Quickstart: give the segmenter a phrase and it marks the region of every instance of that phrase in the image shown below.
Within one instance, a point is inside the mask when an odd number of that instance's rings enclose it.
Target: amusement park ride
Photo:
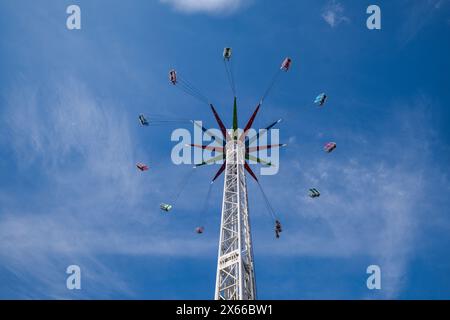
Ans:
[[[207,104],[211,110],[220,129],[221,137],[213,136],[218,145],[214,146],[191,144],[189,146],[205,150],[214,151],[216,156],[195,166],[194,168],[221,162],[221,166],[213,178],[211,184],[224,172],[224,179],[220,234],[215,291],[215,300],[251,300],[256,299],[256,288],[250,220],[249,215],[246,172],[255,180],[261,191],[267,208],[273,220],[276,238],[279,238],[282,231],[282,226],[256,176],[250,167],[248,161],[268,166],[273,166],[271,162],[266,161],[252,154],[259,151],[286,146],[285,144],[259,145],[254,147],[250,145],[264,134],[278,124],[281,120],[273,122],[260,133],[251,135],[250,130],[257,115],[264,101],[281,73],[290,69],[292,62],[291,58],[285,58],[269,84],[253,113],[243,129],[238,128],[237,100],[234,80],[233,69],[231,64],[232,48],[225,48],[223,52],[223,59],[228,78],[234,97],[232,129],[227,129],[214,106],[204,95],[189,82],[183,78],[173,68],[169,73],[169,79],[172,84],[193,97]],[[321,107],[327,99],[325,94],[320,94],[314,102]],[[142,125],[147,126],[152,123],[152,119],[148,120],[141,114],[138,119]],[[172,209],[172,205],[162,203],[160,207],[163,211],[167,212]],[[204,232],[204,228],[200,226],[196,228],[196,232],[200,234]],[[208,130],[201,126],[203,133],[208,134]],[[331,152],[335,145],[329,148]]]
[[[246,172],[260,185],[256,176],[246,161],[251,160],[270,166],[272,164],[250,154],[260,150],[286,146],[283,144],[260,146],[250,148],[249,141],[255,137],[248,137],[248,133],[260,109],[265,98],[273,86],[278,75],[282,71],[288,71],[291,65],[291,58],[286,58],[282,64],[243,130],[239,132],[238,125],[237,100],[231,64],[231,48],[225,48],[223,54],[224,62],[230,84],[234,95],[233,118],[233,125],[232,130],[228,131],[213,105],[190,84],[184,80],[180,80],[175,70],[169,71],[169,79],[173,85],[181,84],[181,88],[192,95],[207,103],[211,109],[222,134],[221,146],[213,147],[218,156],[200,164],[197,167],[222,160],[223,163],[212,180],[213,182],[225,171],[223,194],[220,233],[215,292],[215,300],[256,300],[256,288],[253,253],[249,215],[246,176]],[[209,146],[192,144],[191,146],[205,149]],[[282,227],[276,219],[278,227],[277,236]],[[272,216],[276,217],[272,209]],[[268,127],[273,127],[276,123]]]

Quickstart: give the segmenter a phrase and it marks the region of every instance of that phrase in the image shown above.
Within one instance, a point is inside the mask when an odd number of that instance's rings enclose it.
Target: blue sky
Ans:
[[[168,69],[176,68],[207,95],[230,126],[232,99],[221,57],[223,46],[233,46],[240,120],[247,119],[284,56],[293,57],[292,69],[281,77],[259,114],[254,127],[259,128],[281,117],[280,139],[290,145],[281,151],[280,170],[276,176],[261,176],[261,181],[285,227],[281,239],[274,240],[273,226],[256,185],[248,178],[250,211],[255,255],[258,299],[450,299],[450,263],[449,174],[450,153],[449,106],[450,4],[447,0],[376,1],[382,11],[382,31],[368,31],[366,8],[373,2],[344,0],[260,1],[253,0],[75,1],[1,1],[0,7],[0,298],[206,299],[213,298],[219,229],[222,179],[214,185],[207,212],[199,213],[216,166],[198,169],[170,215],[162,215],[158,203],[168,200],[190,167],[173,165],[170,159],[172,127],[138,127],[137,116],[140,112],[201,120],[208,126],[216,125],[208,108],[169,85],[167,78]],[[369,291],[366,287],[366,267],[371,264],[381,265],[383,290]],[[67,265],[81,266],[82,290],[69,292],[65,286]],[[66,7],[72,3],[81,6],[82,30],[66,30]],[[317,94],[326,91],[330,99],[322,110],[311,104]],[[331,155],[323,154],[322,147],[326,141],[337,141],[338,148]],[[142,175],[133,167],[138,160],[150,164],[151,170]],[[307,191],[312,185],[321,190],[322,196],[316,200],[308,199]],[[198,237],[192,230],[200,223],[205,224],[206,233]]]

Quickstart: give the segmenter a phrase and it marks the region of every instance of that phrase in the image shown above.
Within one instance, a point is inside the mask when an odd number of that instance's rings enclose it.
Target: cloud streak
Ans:
[[[168,226],[168,222],[161,219],[156,197],[163,191],[134,168],[135,159],[144,152],[135,146],[127,117],[119,107],[97,98],[78,80],[72,79],[58,84],[31,86],[24,84],[12,90],[7,99],[7,106],[2,112],[3,132],[9,139],[2,141],[2,145],[11,149],[18,165],[18,173],[21,177],[38,173],[41,177],[39,187],[23,195],[13,194],[9,191],[1,190],[2,206],[0,210],[0,260],[3,267],[10,276],[15,275],[16,286],[0,293],[32,298],[67,298],[74,297],[65,287],[65,268],[70,264],[80,265],[87,281],[96,290],[89,292],[83,291],[83,298],[110,298],[109,292],[120,292],[121,296],[133,297],[133,292],[99,255],[184,256],[195,256],[214,247],[212,242],[202,243],[191,238],[185,239],[186,233],[173,234]],[[30,292],[24,293],[20,284],[31,282],[35,284]],[[168,169],[159,173],[167,178],[175,176]]]
[[[220,14],[229,14],[234,12],[246,5],[247,5],[251,2],[248,0],[159,0],[163,3],[168,4],[172,6],[177,10],[186,13],[197,13]]]
[[[405,45],[414,39],[420,32],[423,29],[436,17],[439,12],[449,5],[450,1],[448,0],[426,0],[424,1],[416,2],[406,1],[403,5],[408,8],[404,10],[405,16],[402,20],[402,24],[398,31],[399,36],[402,45]]]
[[[308,158],[304,150],[298,155],[293,154],[286,163],[281,160],[283,166],[290,168],[288,177],[276,177],[277,181],[268,186],[268,194],[277,194],[275,207],[283,209],[283,221],[287,221],[281,242],[257,240],[260,255],[268,252],[285,256],[303,256],[327,258],[343,258],[351,262],[353,258],[362,257],[382,267],[383,281],[382,295],[386,298],[395,298],[401,293],[408,274],[409,263],[414,256],[416,246],[420,241],[421,234],[420,229],[426,222],[424,203],[426,190],[435,188],[439,184],[441,188],[449,188],[438,183],[442,174],[433,162],[430,144],[434,139],[432,127],[427,118],[427,110],[431,102],[425,97],[419,97],[409,103],[395,103],[393,107],[398,112],[386,123],[378,124],[378,129],[390,134],[384,138],[372,137],[355,132],[345,132],[341,130],[333,134],[338,142],[338,149],[330,155],[313,154]],[[311,199],[306,195],[309,187],[317,187],[321,192],[321,198]],[[276,188],[283,184],[289,192],[281,192]],[[253,212],[263,212],[264,208],[254,208]],[[352,150],[360,150],[360,152],[349,152],[350,144]],[[291,176],[300,177],[292,181]]]
[[[162,219],[157,208],[157,197],[177,181],[171,169],[163,169],[153,180],[159,184],[148,183],[134,168],[135,158],[145,153],[133,144],[134,138],[121,109],[96,97],[80,81],[73,80],[50,86],[51,95],[47,94],[47,88],[24,86],[10,92],[7,108],[3,110],[4,125],[11,134],[8,143],[20,165],[19,173],[23,176],[40,169],[45,176],[45,184],[40,185],[33,196],[12,196],[3,190],[0,195],[3,205],[0,212],[0,260],[4,269],[20,283],[34,281],[38,283],[33,292],[25,293],[20,286],[2,292],[16,292],[19,296],[62,298],[70,297],[63,286],[67,264],[81,264],[83,270],[88,270],[91,284],[102,292],[119,291],[125,296],[133,297],[133,290],[98,256],[173,256],[189,258],[215,254],[217,246],[215,235],[207,234],[208,241],[200,241],[189,236],[193,230],[186,231],[186,221],[196,220],[178,214],[176,226]],[[309,159],[295,154],[282,166],[292,169],[289,177],[277,176],[269,178],[268,194],[277,195],[275,208],[283,208],[283,223],[288,220],[281,241],[275,242],[266,233],[255,241],[258,255],[338,257],[348,259],[364,256],[382,267],[384,293],[387,298],[396,297],[402,289],[403,283],[423,219],[420,210],[424,192],[437,175],[430,163],[430,126],[426,120],[426,105],[430,102],[424,97],[412,103],[392,107],[399,112],[382,130],[391,133],[384,139],[374,139],[359,133],[342,131],[334,132],[339,148],[331,155],[314,155]],[[252,193],[251,213],[257,223],[253,230],[259,235],[264,209]],[[317,200],[308,199],[305,190],[311,186],[317,186],[323,195]],[[179,212],[196,210],[190,198],[177,204]],[[352,149],[366,152],[343,152],[345,145],[352,145]],[[89,292],[83,297],[108,297],[107,293],[99,296]],[[285,185],[290,192],[280,192],[280,185]],[[197,179],[195,189],[200,189],[201,179]],[[291,186],[291,176],[299,177]],[[218,194],[216,203],[221,202]],[[216,204],[215,213],[220,209]]]

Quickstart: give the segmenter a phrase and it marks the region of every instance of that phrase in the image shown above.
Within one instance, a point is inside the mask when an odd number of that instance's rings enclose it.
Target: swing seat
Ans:
[[[320,193],[316,188],[313,188],[309,189],[309,195],[311,198],[315,198],[320,197]]]
[[[322,93],[318,95],[315,100],[314,103],[319,106],[323,106],[325,103],[327,99],[327,95],[324,93]]]
[[[324,147],[324,151],[328,153],[331,153],[335,148],[336,150],[337,144],[335,142],[328,142]]]
[[[225,49],[224,47],[223,55],[224,59],[229,60],[231,58],[232,50],[231,48],[227,47]]]
[[[289,57],[288,57],[283,60],[285,61],[283,61],[280,69],[286,71],[286,73],[289,69],[291,65],[292,61]]]
[[[140,116],[139,114],[139,120],[141,124],[141,125],[146,126],[150,125],[149,124],[148,120],[144,117],[145,116],[141,114]]]
[[[160,209],[166,212],[168,212],[172,209],[172,205],[163,203],[161,204],[160,205]]]
[[[204,227],[200,227],[202,226],[198,227],[197,227],[195,231],[196,231],[197,234],[202,234],[204,231]]]
[[[175,70],[173,69],[169,71],[169,79],[170,81],[174,86],[177,82],[177,75]]]
[[[146,171],[150,168],[148,166],[142,163],[137,163],[136,166],[140,171]]]

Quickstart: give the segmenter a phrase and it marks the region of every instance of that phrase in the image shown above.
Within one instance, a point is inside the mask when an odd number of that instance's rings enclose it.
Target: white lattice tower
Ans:
[[[245,157],[245,147],[243,143],[236,138],[226,143],[226,162],[222,208],[220,235],[218,255],[218,259],[215,294],[215,299],[234,300],[251,300],[256,299],[256,290],[252,246],[249,217],[246,180],[244,165]]]

